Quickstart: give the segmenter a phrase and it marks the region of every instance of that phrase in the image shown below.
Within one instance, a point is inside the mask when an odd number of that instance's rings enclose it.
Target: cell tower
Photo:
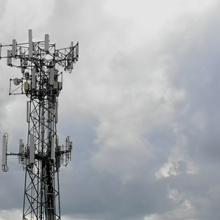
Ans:
[[[28,30],[28,43],[19,43],[13,38],[12,44],[4,45],[0,44],[0,58],[7,58],[7,65],[11,67],[16,67],[21,69],[21,77],[10,79],[9,95],[16,95],[23,94],[28,97],[27,106],[27,122],[28,126],[27,141],[25,145],[21,138],[19,144],[19,153],[8,153],[8,135],[6,132],[3,136],[2,165],[2,171],[8,172],[7,156],[18,156],[19,162],[23,165],[25,172],[24,199],[23,202],[23,220],[61,220],[60,201],[59,174],[61,165],[67,166],[71,158],[72,143],[68,135],[64,145],[60,145],[57,132],[58,112],[58,98],[63,86],[63,71],[67,71],[71,72],[73,69],[73,64],[78,61],[79,53],[79,48],[78,43],[71,42],[70,47],[60,49],[56,49],[56,44],[50,43],[49,36],[47,33],[43,41],[33,41],[32,36],[32,30]],[[4,52],[6,56],[1,56]]]

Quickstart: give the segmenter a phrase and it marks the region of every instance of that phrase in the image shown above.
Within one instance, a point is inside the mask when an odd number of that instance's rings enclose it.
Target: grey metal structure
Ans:
[[[9,95],[16,95],[23,94],[28,97],[27,106],[27,122],[28,126],[27,141],[25,145],[21,138],[19,144],[19,153],[7,153],[8,143],[8,135],[6,132],[3,137],[2,168],[4,172],[8,171],[7,156],[18,156],[20,163],[24,166],[25,172],[24,198],[23,201],[23,220],[61,220],[60,203],[59,174],[61,165],[67,166],[71,158],[72,144],[68,135],[64,145],[60,145],[57,132],[58,112],[58,98],[63,86],[63,71],[67,71],[71,72],[73,69],[73,64],[78,61],[79,53],[79,48],[78,43],[74,44],[72,41],[69,47],[60,49],[56,49],[56,45],[50,42],[48,33],[43,41],[33,41],[32,36],[32,30],[28,30],[28,43],[18,43],[13,39],[11,44],[5,45],[0,44],[0,59],[3,58],[7,59],[7,65],[21,69],[21,78],[10,79],[10,84]]]

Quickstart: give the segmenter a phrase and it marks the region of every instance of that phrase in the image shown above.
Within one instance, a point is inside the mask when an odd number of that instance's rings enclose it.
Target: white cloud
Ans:
[[[65,220],[90,220],[88,218],[84,218],[71,216],[63,216],[62,219]]]
[[[21,210],[15,209],[11,209],[13,210],[0,210],[0,220],[9,220],[20,219],[22,218],[22,214]]]
[[[160,179],[161,178],[168,178],[174,176],[176,176],[184,174],[194,175],[198,173],[198,169],[192,161],[187,161],[171,159],[161,167],[155,174],[156,177]]]
[[[169,211],[161,214],[155,214],[147,216],[144,217],[144,220],[198,220],[196,216],[197,216],[197,211],[190,200],[186,199],[185,196],[176,190],[175,189],[171,189],[173,190],[170,190],[168,195],[169,199],[173,201],[175,205],[173,208],[174,209]]]

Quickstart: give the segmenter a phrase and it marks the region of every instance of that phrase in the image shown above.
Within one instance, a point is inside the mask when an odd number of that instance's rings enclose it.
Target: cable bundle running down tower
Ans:
[[[68,135],[64,145],[60,145],[57,133],[58,111],[58,98],[63,86],[63,76],[61,70],[71,72],[73,69],[73,64],[78,61],[79,53],[79,48],[78,43],[74,44],[72,42],[69,48],[56,49],[56,45],[50,43],[48,33],[43,41],[33,41],[32,36],[32,30],[28,31],[28,43],[17,43],[15,39],[8,45],[4,45],[0,44],[0,57],[7,59],[7,66],[16,67],[20,69],[22,74],[20,78],[10,79],[10,84],[9,95],[16,95],[23,94],[28,97],[27,106],[27,115],[28,131],[26,145],[21,138],[19,144],[19,153],[7,153],[8,143],[8,135],[6,132],[3,137],[2,164],[2,171],[8,172],[7,156],[18,156],[20,163],[24,166],[25,172],[24,201],[23,199],[23,220],[57,220],[61,219],[60,207],[59,172],[61,165],[67,166],[71,158],[72,143]],[[1,56],[3,52],[6,56]]]

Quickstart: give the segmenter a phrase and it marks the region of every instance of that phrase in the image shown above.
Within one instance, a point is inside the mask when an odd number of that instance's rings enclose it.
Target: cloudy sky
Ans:
[[[9,43],[14,37],[20,42],[27,42],[27,30],[31,28],[35,39],[42,39],[45,33],[50,34],[51,41],[56,42],[58,47],[67,47],[72,40],[80,42],[80,59],[72,74],[65,73],[64,88],[60,96],[59,123],[58,128],[61,138],[70,135],[74,142],[73,160],[68,168],[62,169],[61,178],[61,190],[62,212],[65,220],[220,220],[219,206],[220,198],[220,102],[219,98],[220,90],[220,0],[61,0],[0,0],[0,42]],[[1,59],[0,66],[0,136],[7,130],[10,135],[10,149],[16,151],[19,137],[26,137],[25,111],[26,107],[26,97],[8,97],[8,78],[20,75],[16,70],[6,67],[5,61]],[[10,173],[0,173],[0,220],[10,220],[19,219],[22,204],[24,175],[22,168],[17,166],[17,160],[10,159]]]

